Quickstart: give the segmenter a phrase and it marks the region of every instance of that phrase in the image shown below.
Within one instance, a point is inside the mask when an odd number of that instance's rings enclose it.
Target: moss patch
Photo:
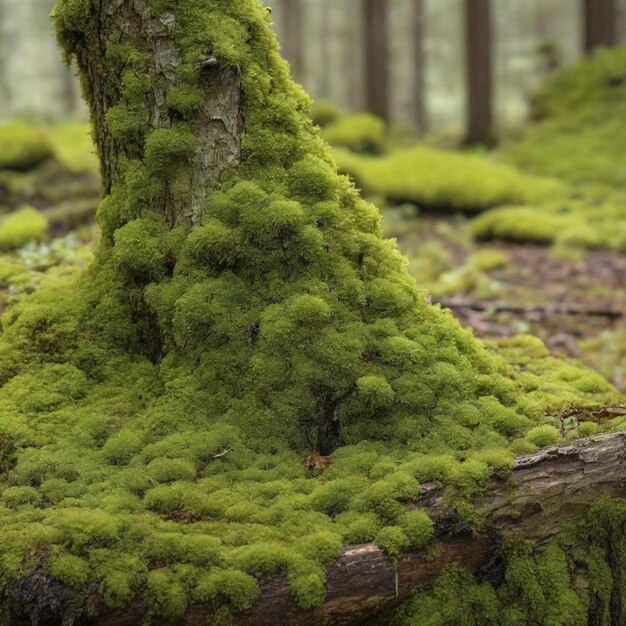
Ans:
[[[44,133],[25,123],[16,121],[0,124],[0,169],[23,170],[30,169],[52,155],[52,149],[47,137]]]
[[[527,176],[514,168],[480,156],[441,150],[425,146],[417,146],[413,148],[398,150],[379,158],[360,157],[351,152],[338,149],[332,150],[340,171],[350,174],[365,192],[379,195],[394,203],[411,202],[425,209],[477,213],[496,206],[530,202],[550,195],[556,184],[548,180]]]

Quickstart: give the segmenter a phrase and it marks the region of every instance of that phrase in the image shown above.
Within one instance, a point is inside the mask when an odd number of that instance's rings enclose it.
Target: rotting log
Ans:
[[[384,608],[404,601],[417,591],[429,588],[437,576],[451,563],[475,571],[486,569],[494,558],[504,530],[514,530],[540,545],[552,539],[568,525],[580,518],[601,495],[626,496],[626,431],[596,435],[563,445],[550,447],[516,459],[509,475],[491,480],[476,502],[477,509],[485,513],[487,522],[484,530],[477,531],[460,518],[444,498],[443,490],[435,484],[422,485],[416,503],[426,508],[436,523],[436,537],[426,548],[405,554],[395,568],[383,551],[372,544],[347,547],[328,571],[326,600],[323,605],[312,611],[304,611],[293,601],[285,577],[275,576],[261,582],[261,597],[252,610],[238,616],[236,623],[244,625],[275,625],[356,624]],[[31,598],[27,614],[12,615],[10,626],[30,625],[33,617],[39,616],[41,625],[56,626],[55,615],[62,615],[69,605],[75,608],[73,625],[94,624],[101,626],[132,626],[141,622],[147,608],[140,599],[122,611],[106,612],[94,586],[79,596],[46,577],[41,567],[13,588],[14,605],[24,607],[24,598]],[[198,626],[210,623],[213,607],[209,605],[195,605],[179,623],[188,626]]]

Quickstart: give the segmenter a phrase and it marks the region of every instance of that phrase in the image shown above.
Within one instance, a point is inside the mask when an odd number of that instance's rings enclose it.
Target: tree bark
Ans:
[[[366,109],[388,121],[390,116],[389,95],[389,71],[388,62],[389,52],[388,29],[388,8],[386,0],[363,0],[364,20],[364,40]]]
[[[303,77],[304,53],[302,38],[302,5],[300,0],[281,0],[279,7],[281,14],[282,34],[281,41],[284,58],[290,63],[292,74],[296,80],[301,81]]]
[[[175,18],[173,11],[166,11],[157,18],[151,14],[149,0],[135,0],[124,2],[113,0],[101,0],[90,16],[88,31],[84,33],[84,41],[75,51],[77,61],[84,77],[84,86],[95,129],[95,139],[100,160],[104,195],[110,194],[120,170],[120,158],[142,158],[143,142],[117,141],[109,127],[107,113],[122,100],[121,78],[124,68],[123,62],[113,64],[107,56],[109,42],[143,51],[149,60],[150,90],[146,97],[150,127],[154,130],[171,127],[177,117],[169,105],[169,95],[176,86],[176,71],[179,61],[173,37]],[[221,66],[208,50],[207,57],[201,62],[202,74],[199,84],[202,98],[196,121],[197,148],[190,167],[190,178],[186,194],[172,194],[167,187],[155,201],[155,208],[160,208],[172,226],[182,223],[197,223],[205,199],[215,187],[223,172],[239,161],[243,128],[243,110],[241,78],[234,68]]]
[[[424,134],[428,129],[428,125],[426,99],[426,71],[425,40],[425,4],[424,0],[413,0],[413,25],[414,67],[413,71],[414,89],[415,123],[419,133]]]
[[[484,512],[487,519],[486,528],[478,530],[462,519],[446,501],[442,489],[434,484],[422,485],[415,503],[425,508],[436,523],[436,538],[422,550],[406,553],[397,565],[392,564],[384,552],[372,544],[347,547],[328,571],[326,600],[323,605],[312,611],[304,611],[294,602],[284,576],[275,576],[261,582],[261,597],[251,611],[237,616],[236,623],[245,626],[275,625],[312,626],[323,622],[340,625],[355,624],[385,608],[399,604],[418,591],[428,589],[447,566],[455,564],[473,571],[488,570],[500,544],[502,531],[513,530],[539,545],[546,543],[583,515],[601,495],[626,496],[626,431],[593,436],[560,446],[554,446],[516,460],[509,475],[491,480],[475,503],[478,510]],[[11,615],[10,626],[28,626],[35,615],[43,619],[40,624],[56,626],[55,616],[64,614],[69,605],[75,608],[75,625],[94,624],[101,626],[133,626],[141,622],[147,606],[139,599],[123,611],[106,611],[97,592],[97,584],[79,595],[48,579],[41,568],[13,588],[11,605],[22,607],[23,613]],[[214,609],[208,605],[192,606],[179,624],[199,626],[209,623]]]
[[[618,21],[617,0],[583,0],[584,4],[584,46],[585,52],[589,53],[599,47],[609,47],[617,45],[617,29]]]
[[[491,135],[493,123],[493,112],[492,107],[493,91],[492,46],[491,10],[491,0],[465,0],[466,55],[467,97],[466,144],[484,143],[489,141]]]

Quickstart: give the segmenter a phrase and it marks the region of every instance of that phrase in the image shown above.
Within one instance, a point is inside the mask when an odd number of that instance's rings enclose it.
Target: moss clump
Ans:
[[[11,250],[20,248],[30,242],[35,242],[43,240],[48,228],[48,221],[44,215],[32,207],[23,207],[0,220],[0,248],[7,250]]]
[[[48,130],[48,136],[56,158],[67,170],[75,174],[88,174],[97,175],[99,171],[99,166],[89,124],[75,122],[55,125]]]
[[[49,209],[52,221],[65,227],[78,227],[93,218],[100,196],[98,173],[99,167],[87,124],[65,124],[44,128],[35,127],[22,122],[9,122],[0,127],[0,211],[8,212],[27,204]]]
[[[384,150],[386,131],[385,121],[372,114],[363,113],[341,117],[331,123],[324,125],[322,137],[332,145],[346,148],[356,153],[379,154]]]
[[[343,149],[334,149],[333,154],[340,170],[351,175],[359,186],[366,192],[382,196],[392,203],[410,202],[426,209],[475,213],[500,205],[525,203],[549,196],[554,189],[554,183],[548,180],[531,177],[510,166],[475,155],[449,152],[421,145],[413,148],[398,150],[380,158],[360,157]]]
[[[333,103],[326,100],[316,100],[311,107],[310,115],[314,124],[322,128],[336,121],[341,117],[341,113]]]
[[[481,215],[472,222],[471,229],[475,237],[485,240],[499,239],[517,242],[533,242],[543,244],[554,244],[555,250],[561,249],[578,250],[595,249],[603,247],[619,251],[626,250],[626,233],[622,225],[622,208],[616,199],[612,200],[594,199],[586,196],[578,200],[564,200],[532,207],[528,206],[496,208]]]
[[[509,143],[504,150],[507,157],[526,169],[539,173],[564,177],[575,183],[585,182],[622,186],[625,180],[624,175],[626,161],[621,147],[626,139],[626,128],[623,121],[626,110],[626,49],[616,48],[609,50],[600,50],[581,63],[558,73],[535,93],[533,100],[537,123],[531,126],[519,141]]]
[[[19,170],[27,170],[37,165],[46,159],[52,156],[52,148],[48,139],[43,132],[25,123],[17,121],[12,121],[0,125],[0,169]]]
[[[626,50],[617,48],[599,51],[581,63],[558,73],[536,92],[534,99],[535,119],[519,138],[504,144],[500,152],[505,159],[531,173],[554,176],[562,180],[563,186],[543,202],[533,202],[531,206],[498,209],[479,218],[475,225],[477,236],[484,238],[496,237],[519,241],[532,241],[555,244],[555,254],[561,257],[576,258],[586,249],[603,247],[619,251],[626,251],[624,177],[626,162],[621,148],[626,138],[626,126],[624,122],[626,87]]]

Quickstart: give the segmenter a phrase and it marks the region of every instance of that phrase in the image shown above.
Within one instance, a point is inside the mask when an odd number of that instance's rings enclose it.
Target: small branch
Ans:
[[[619,318],[626,315],[626,310],[613,307],[609,305],[602,306],[573,303],[555,303],[543,305],[521,305],[513,303],[480,301],[468,299],[454,299],[443,299],[438,302],[441,306],[455,310],[468,310],[486,312],[507,312],[528,315],[534,314],[543,317],[554,315],[580,315]]]

